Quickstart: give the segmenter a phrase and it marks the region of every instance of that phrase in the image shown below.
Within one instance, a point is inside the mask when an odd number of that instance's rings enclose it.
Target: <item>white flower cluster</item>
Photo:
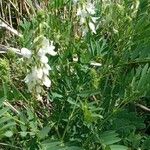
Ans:
[[[24,58],[32,59],[32,55],[36,60],[38,62],[32,64],[31,70],[29,70],[27,76],[25,78],[25,82],[28,86],[30,92],[31,91],[35,90],[36,93],[40,94],[42,91],[42,87],[43,85],[47,87],[48,89],[51,85],[51,80],[49,78],[49,72],[51,69],[51,68],[48,63],[48,57],[46,55],[48,54],[54,56],[58,53],[54,51],[55,47],[52,41],[50,43],[49,40],[45,37],[43,37],[42,40],[41,45],[37,52],[33,54],[32,51],[26,48],[22,48],[21,51],[22,56],[26,57]]]
[[[96,14],[96,9],[94,3],[93,3],[89,0],[87,0],[87,1],[78,5],[77,12],[77,16],[80,17],[80,23],[82,30],[83,36],[86,35],[86,32],[87,34],[89,27],[91,31],[95,34],[96,34],[96,28],[95,24],[98,18],[93,16]],[[78,3],[78,0],[75,0],[73,1],[75,5],[76,4]]]

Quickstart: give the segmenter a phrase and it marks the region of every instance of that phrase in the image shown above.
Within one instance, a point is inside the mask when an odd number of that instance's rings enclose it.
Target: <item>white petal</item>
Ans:
[[[96,32],[95,25],[91,22],[89,22],[89,26],[92,31],[92,32],[96,34]]]
[[[57,52],[53,51],[50,51],[47,53],[53,56],[57,55]]]
[[[43,70],[40,68],[37,69],[37,67],[33,67],[35,68],[32,68],[32,81],[36,82],[40,79],[42,79],[43,75]]]
[[[46,54],[47,52],[48,54],[49,47],[50,45],[49,41],[45,36],[42,42],[42,46],[39,50],[38,55],[41,56]]]
[[[36,73],[37,71],[37,78],[42,79],[43,74],[43,70],[40,68],[41,69],[37,69]]]
[[[25,58],[30,58],[32,54],[30,50],[26,48],[22,48],[21,51],[22,56],[27,57]]]
[[[84,24],[86,22],[86,18],[82,16],[81,15],[80,21],[80,25]]]
[[[77,16],[80,16],[82,13],[81,7],[80,6],[77,10]]]
[[[92,20],[95,24],[98,18],[99,20],[99,17],[91,17]]]
[[[73,61],[78,62],[78,57],[74,57],[73,60]]]
[[[88,3],[86,7],[86,9],[88,12],[88,13],[93,15],[94,13],[95,15],[95,8],[93,4],[92,3]]]
[[[49,70],[51,70],[51,67],[47,64],[45,64],[45,68]]]
[[[39,101],[43,101],[42,97],[39,93],[37,96],[37,100]],[[37,91],[37,93],[38,93],[38,92]]]
[[[49,46],[50,50],[54,50],[55,48],[54,44],[53,46],[53,41],[51,41],[51,44]]]
[[[47,53],[47,49],[40,48],[38,52],[38,54],[40,57],[46,54]]]
[[[53,44],[53,42],[52,40],[50,45],[49,45],[47,53],[53,56],[54,56],[58,53],[54,51],[55,47]]]
[[[37,78],[37,68],[35,67],[36,68],[32,68],[32,72],[31,75],[34,80],[38,79]]]
[[[42,63],[46,63],[44,64],[48,63],[48,58],[44,55],[40,57],[42,58],[40,59]]]
[[[46,75],[43,80],[43,84],[47,87],[50,87],[51,85],[51,81]]]
[[[43,68],[43,72],[45,75],[49,75],[49,70],[45,68]]]
[[[49,70],[51,70],[51,68],[48,64],[44,64],[46,65],[43,67],[43,72],[44,74],[49,75]]]

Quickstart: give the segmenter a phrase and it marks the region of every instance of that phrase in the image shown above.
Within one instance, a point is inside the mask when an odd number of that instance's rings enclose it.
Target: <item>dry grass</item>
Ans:
[[[43,2],[38,2],[38,0],[0,0],[0,24],[2,21],[4,25],[6,25],[10,28],[18,30],[18,26],[24,18],[28,20],[31,20],[33,18],[39,8],[40,9],[42,7],[46,7],[48,4],[48,0],[44,0]],[[1,44],[3,43],[7,43],[7,39],[11,39],[9,38],[13,35],[9,33],[11,32],[6,32],[6,31],[0,28],[0,38]],[[1,23],[0,25],[2,27]]]

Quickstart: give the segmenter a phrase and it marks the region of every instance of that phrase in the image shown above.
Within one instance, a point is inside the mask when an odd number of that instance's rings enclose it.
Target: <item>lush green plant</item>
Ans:
[[[150,15],[150,0],[136,0],[132,1],[126,0],[120,0],[116,1],[110,0],[106,1],[96,0],[95,5],[96,12],[86,15],[85,22],[81,23],[80,17],[83,15],[77,15],[79,6],[84,8],[85,0],[73,4],[72,0],[55,0],[38,9],[35,9],[32,1],[27,1],[29,5],[30,20],[26,15],[19,18],[22,21],[18,27],[23,36],[19,38],[15,37],[11,43],[19,49],[23,47],[30,49],[34,53],[32,63],[28,59],[20,58],[20,56],[11,53],[0,55],[0,85],[2,88],[0,90],[0,126],[2,126],[0,130],[0,146],[3,149],[15,149],[70,150],[76,150],[80,149],[91,150],[122,150],[139,149],[146,150],[150,149],[149,126],[149,116],[148,112],[150,87],[150,69],[149,65],[150,59],[149,49],[150,45]],[[49,89],[43,87],[40,101],[37,97],[37,93],[32,91],[28,91],[27,85],[24,83],[24,79],[34,63],[37,64],[36,51],[41,45],[41,36],[53,41],[57,55],[53,57],[49,57],[48,63],[51,67],[50,77],[52,85]],[[87,29],[88,31],[85,35],[83,29]],[[95,22],[91,19],[98,17]]]

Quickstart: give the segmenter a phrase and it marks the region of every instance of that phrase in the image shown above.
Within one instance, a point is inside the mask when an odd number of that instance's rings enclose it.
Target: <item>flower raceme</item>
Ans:
[[[22,48],[21,51],[21,53],[23,57],[28,59],[32,59],[32,55],[35,58],[36,62],[36,64],[34,60],[32,63],[32,64],[31,68],[27,71],[28,73],[24,80],[25,80],[25,82],[28,86],[29,91],[32,92],[34,89],[36,93],[40,94],[42,91],[42,87],[43,85],[48,88],[51,86],[51,80],[49,78],[49,72],[51,69],[50,65],[48,63],[48,59],[47,54],[52,55],[50,56],[54,56],[58,53],[54,51],[55,47],[53,44],[53,41],[49,42],[49,41],[46,37],[42,37],[42,43],[40,39],[40,44],[41,44],[39,49],[34,53],[32,53],[32,51],[26,48]]]
[[[96,14],[96,9],[94,5],[94,3],[93,3],[89,0],[86,2],[81,3],[83,4],[78,5],[77,11],[77,15],[79,18],[79,22],[81,26],[82,30],[83,36],[86,35],[87,31],[88,33],[88,27],[95,35],[96,33],[96,29],[95,25],[96,21],[98,18],[93,16]],[[76,3],[77,5],[78,1],[73,1],[75,5]]]

